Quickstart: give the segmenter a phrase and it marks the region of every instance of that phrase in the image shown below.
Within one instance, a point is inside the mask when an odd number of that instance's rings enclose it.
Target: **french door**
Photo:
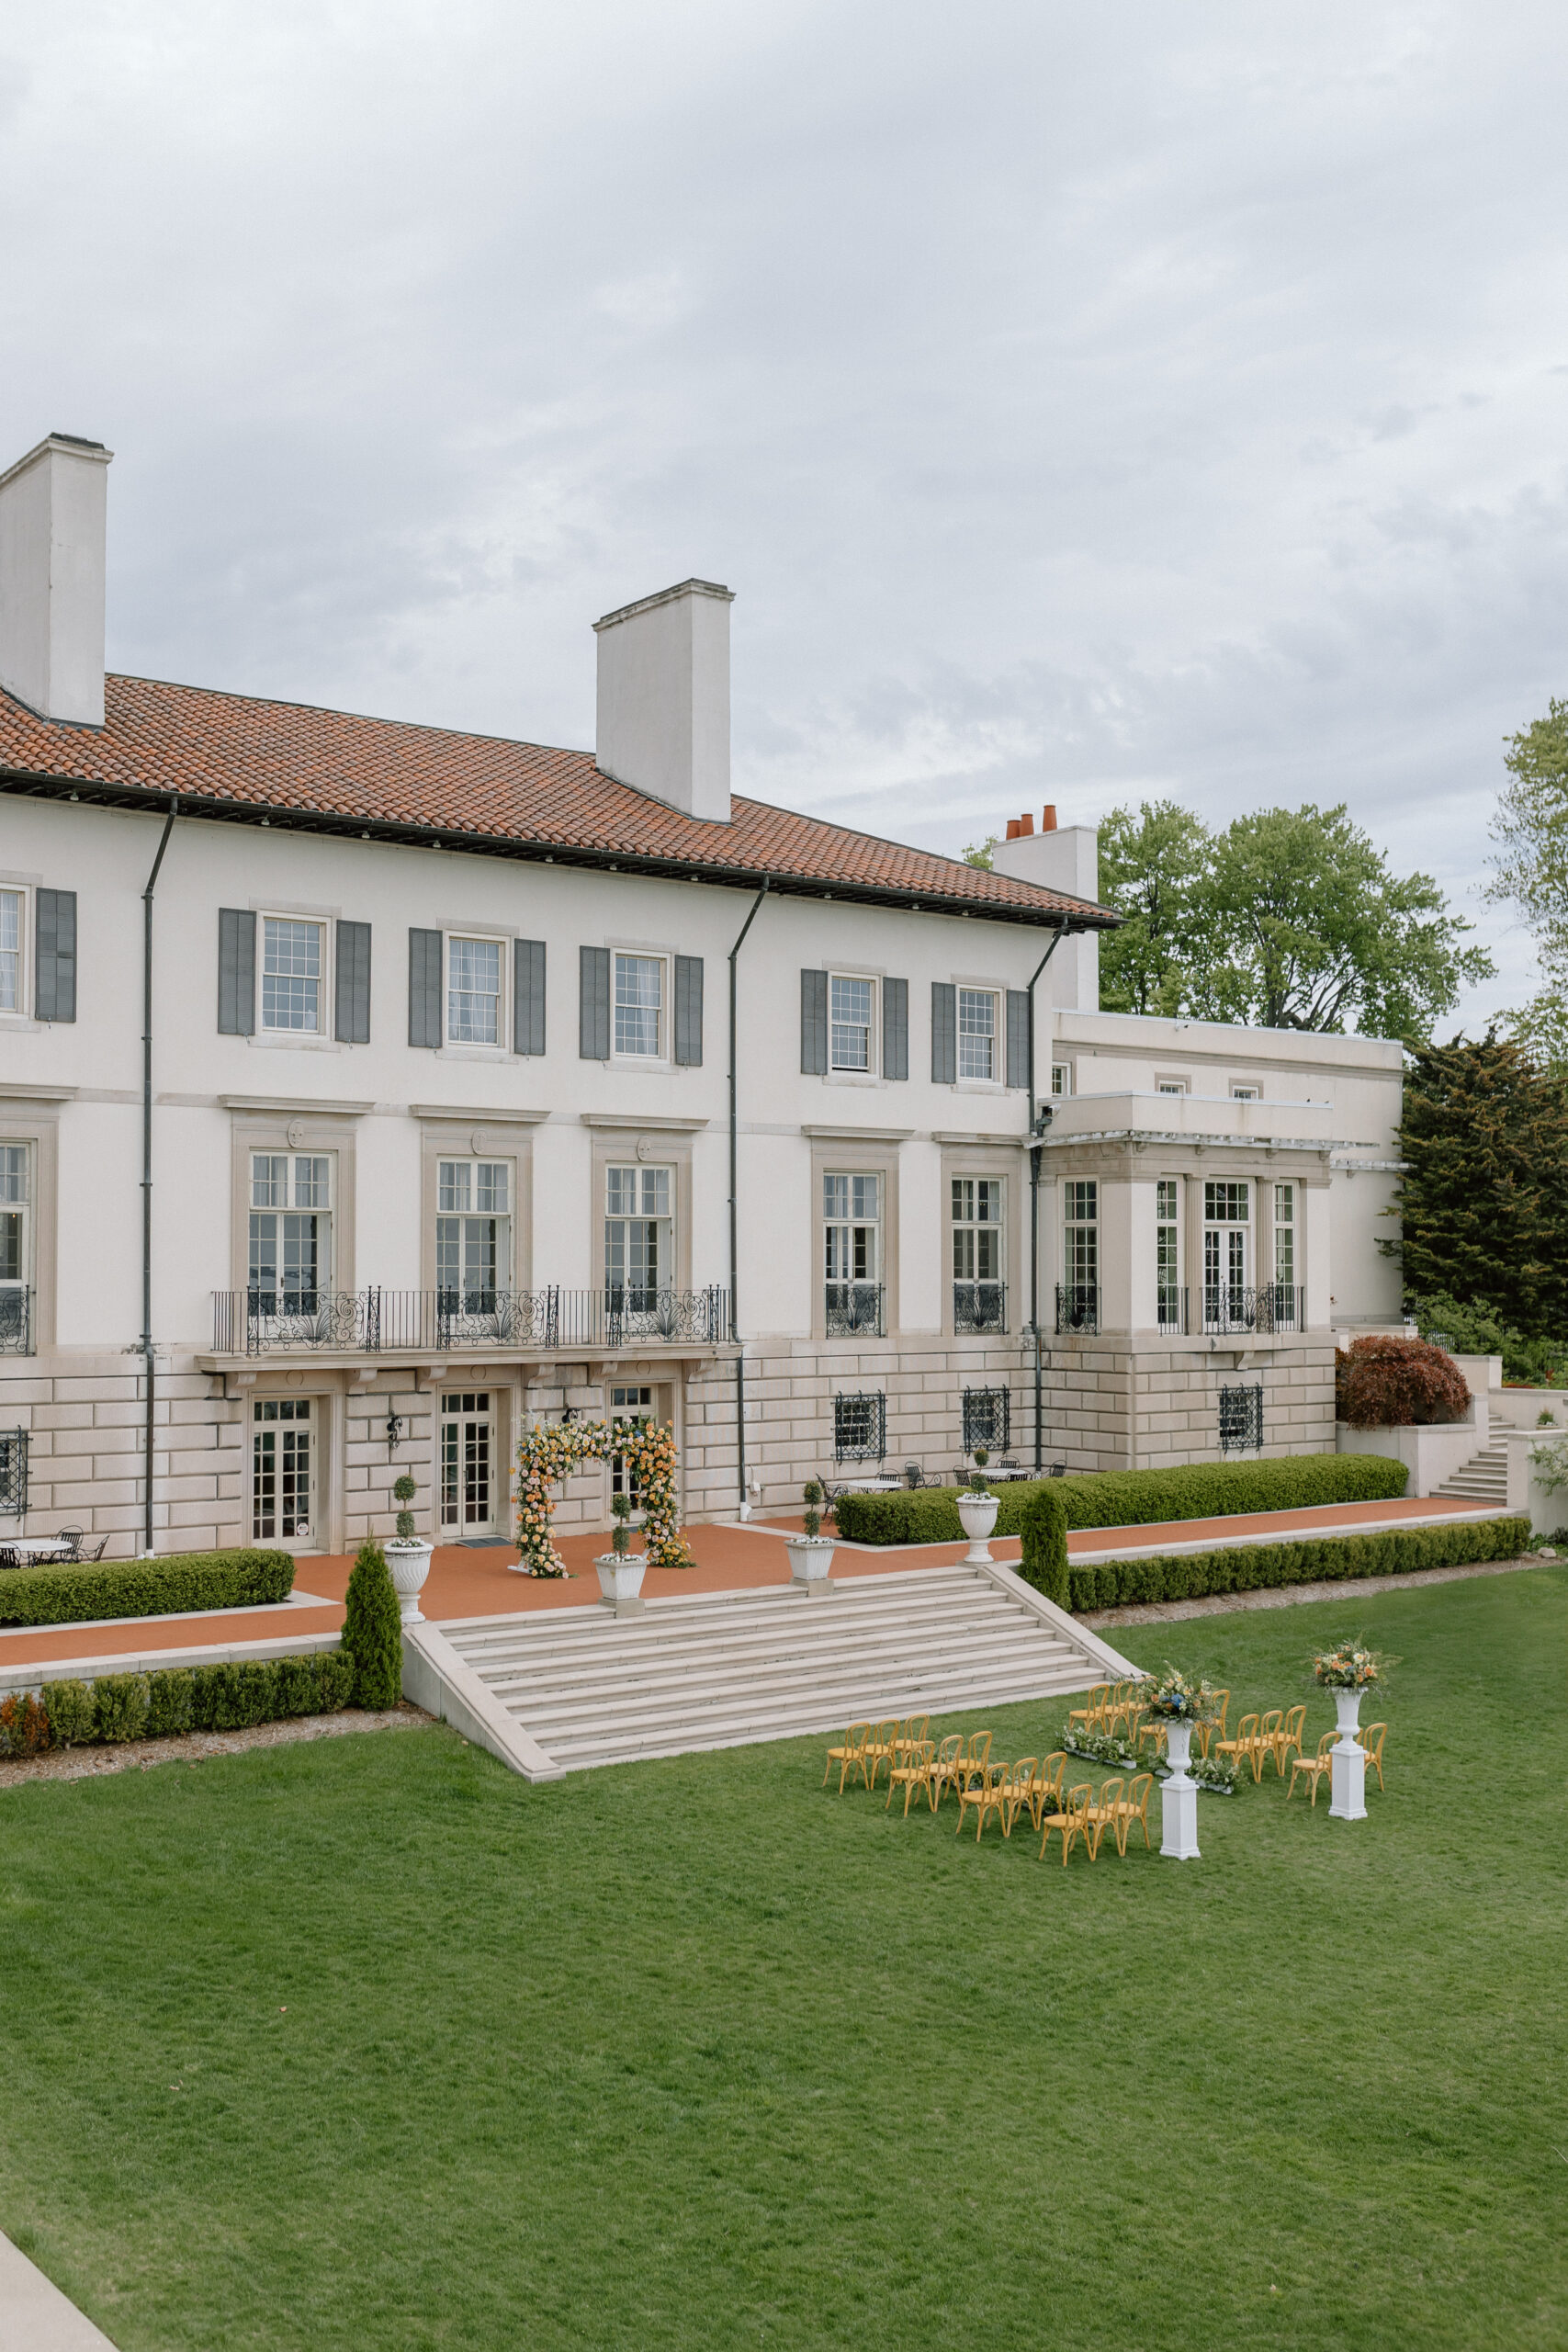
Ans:
[[[315,1468],[313,1399],[282,1397],[255,1400],[253,1408],[253,1541],[310,1540],[312,1533]]]
[[[496,1439],[491,1391],[450,1392],[442,1397],[440,1437],[441,1497],[440,1514],[442,1533],[452,1542],[495,1532],[501,1497],[497,1475]]]

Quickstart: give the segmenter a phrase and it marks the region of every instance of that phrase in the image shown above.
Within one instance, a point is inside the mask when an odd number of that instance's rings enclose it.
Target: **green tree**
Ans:
[[[1001,837],[989,835],[983,842],[968,844],[963,852],[964,860],[973,866],[985,870],[991,870],[993,865],[993,853]]]
[[[1568,1326],[1568,1081],[1537,1066],[1517,1044],[1489,1034],[1483,1041],[1427,1047],[1416,1052],[1406,1076],[1400,1148],[1405,1168],[1395,1208],[1402,1238],[1380,1245],[1400,1260],[1405,1294],[1414,1299],[1446,1294],[1530,1339],[1562,1337]]]
[[[398,1704],[401,1692],[402,1649],[400,1604],[380,1544],[370,1540],[359,1549],[348,1584],[341,1645],[354,1670],[353,1704],[370,1709],[390,1708]]]
[[[1270,1027],[1336,1033],[1353,1027],[1416,1046],[1427,1042],[1436,1019],[1454,1009],[1462,985],[1490,977],[1495,967],[1483,949],[1461,944],[1471,925],[1451,912],[1433,878],[1421,873],[1397,877],[1368,835],[1349,820],[1344,804],[1324,811],[1309,805],[1296,810],[1269,809],[1238,819],[1215,840],[1209,876],[1193,905],[1209,946],[1194,989],[1194,1009],[1208,1018]]]
[[[1547,714],[1510,738],[1504,760],[1511,779],[1499,797],[1492,831],[1501,849],[1486,895],[1495,902],[1514,905],[1535,935],[1543,982],[1533,1000],[1508,1017],[1508,1028],[1544,1065],[1568,1069],[1568,702],[1551,698]]]
[[[1198,908],[1213,858],[1213,840],[1199,819],[1170,800],[1111,809],[1100,827],[1100,898],[1122,918],[1121,929],[1101,937],[1100,967],[1101,1009],[1144,1014],[1175,1014],[1190,1009],[1198,976],[1205,961],[1204,932]]]

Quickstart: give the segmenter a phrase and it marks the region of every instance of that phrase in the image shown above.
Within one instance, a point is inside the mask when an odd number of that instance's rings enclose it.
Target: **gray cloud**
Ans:
[[[1527,944],[1473,900],[1505,733],[1538,713],[1568,675],[1568,368],[1561,40],[1545,0],[1454,5],[1127,1],[1094,10],[1009,0],[962,12],[924,0],[639,5],[205,5],[84,3],[10,25],[0,62],[0,208],[7,262],[0,450],[17,452],[52,424],[111,441],[111,659],[130,669],[558,741],[592,740],[592,616],[692,571],[734,585],[737,775],[746,788],[952,850],[1043,798],[1089,818],[1127,796],[1174,793],[1215,820],[1260,803],[1344,799],[1403,865],[1433,869],[1496,941],[1506,974],[1467,1009],[1472,1017],[1528,984]]]

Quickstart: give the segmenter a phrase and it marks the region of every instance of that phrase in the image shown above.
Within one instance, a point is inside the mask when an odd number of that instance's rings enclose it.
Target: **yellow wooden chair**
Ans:
[[[890,1769],[897,1760],[896,1748],[902,1728],[901,1719],[885,1719],[874,1724],[865,1748],[866,1785],[874,1790],[882,1769]]]
[[[1212,1739],[1216,1737],[1223,1741],[1225,1734],[1230,1691],[1227,1688],[1215,1690],[1212,1695],[1219,1702],[1218,1713],[1211,1720],[1199,1724],[1197,1730],[1201,1755],[1206,1758],[1210,1752]]]
[[[1134,1821],[1142,1828],[1146,1849],[1150,1848],[1147,1815],[1149,1797],[1154,1785],[1154,1774],[1145,1773],[1135,1776],[1130,1782],[1125,1793],[1116,1807],[1113,1827],[1119,1855],[1124,1859],[1130,1832]]]
[[[1090,1688],[1086,1706],[1070,1710],[1067,1720],[1069,1729],[1074,1724],[1080,1724],[1087,1729],[1097,1728],[1101,1724],[1111,1692],[1111,1685],[1102,1683]]]
[[[930,1720],[929,1715],[911,1715],[904,1720],[899,1733],[895,1741],[895,1762],[900,1764],[908,1763],[913,1751],[928,1738]]]
[[[1040,1830],[1042,1814],[1048,1808],[1058,1809],[1061,1799],[1063,1776],[1066,1758],[1065,1751],[1056,1751],[1035,1763],[1027,1788],[1020,1788],[1021,1802],[1028,1808],[1033,1830]]]
[[[1310,1779],[1312,1804],[1314,1810],[1319,1782],[1325,1775],[1331,1772],[1331,1751],[1337,1739],[1337,1731],[1331,1730],[1321,1736],[1315,1756],[1309,1757],[1298,1752],[1292,1759],[1290,1784],[1287,1793],[1288,1798],[1293,1795],[1298,1776],[1304,1775]]]
[[[1156,1758],[1164,1754],[1168,1742],[1168,1721],[1163,1718],[1151,1718],[1138,1723],[1134,1746],[1140,1748],[1146,1742],[1150,1743]]]
[[[1135,1702],[1134,1695],[1137,1686],[1133,1679],[1116,1683],[1111,1690],[1104,1713],[1104,1729],[1113,1734],[1119,1725],[1125,1725]]]
[[[1020,1811],[1030,1811],[1032,1818],[1032,1789],[1039,1768],[1039,1758],[1028,1757],[1014,1762],[999,1810],[1004,1837],[1010,1838],[1014,1822]]]
[[[930,1786],[931,1808],[933,1812],[939,1809],[942,1797],[949,1785],[955,1785],[965,1751],[965,1742],[963,1735],[947,1735],[939,1743],[931,1769]]]
[[[835,1763],[840,1768],[840,1792],[841,1796],[849,1774],[858,1771],[864,1778],[866,1747],[871,1736],[872,1726],[869,1720],[850,1724],[843,1743],[828,1748],[823,1785],[825,1786]]]
[[[956,1835],[963,1835],[966,1811],[972,1807],[977,1812],[976,1843],[982,1834],[987,1817],[993,1811],[1000,1813],[1003,1809],[1011,1777],[1011,1766],[1004,1760],[994,1764],[987,1762],[977,1778],[972,1778],[959,1789],[960,1811]]]
[[[1108,1828],[1115,1838],[1118,1811],[1125,1784],[1123,1776],[1106,1780],[1088,1809],[1084,1835],[1090,1860],[1097,1860],[1101,1842]]]
[[[1258,1714],[1245,1714],[1239,1721],[1236,1736],[1218,1739],[1213,1743],[1215,1754],[1231,1756],[1239,1769],[1245,1762],[1253,1765],[1255,1781],[1261,1778],[1261,1752],[1258,1745],[1260,1736]]]
[[[961,1797],[970,1785],[982,1780],[989,1762],[993,1734],[987,1730],[972,1734],[953,1777],[953,1784]]]
[[[1384,1786],[1382,1771],[1382,1748],[1388,1724],[1380,1722],[1360,1728],[1359,1735],[1359,1743],[1366,1751],[1368,1771],[1376,1770],[1381,1792]]]
[[[905,1747],[904,1760],[891,1767],[888,1775],[888,1792],[885,1810],[889,1810],[897,1787],[902,1786],[905,1793],[904,1816],[908,1820],[910,1803],[917,1789],[923,1789],[929,1796],[931,1792],[932,1769],[936,1754],[935,1744],[928,1739],[922,1741],[912,1750]]]
[[[1284,1776],[1287,1758],[1292,1755],[1299,1757],[1302,1752],[1302,1743],[1306,1710],[1304,1703],[1290,1709],[1285,1714],[1282,1724],[1271,1736],[1270,1750],[1279,1777]]]
[[[1063,1848],[1062,1858],[1065,1867],[1074,1842],[1080,1837],[1088,1837],[1088,1815],[1094,1793],[1091,1784],[1082,1783],[1070,1788],[1062,1807],[1045,1815],[1040,1857],[1043,1861],[1053,1831],[1060,1835]]]

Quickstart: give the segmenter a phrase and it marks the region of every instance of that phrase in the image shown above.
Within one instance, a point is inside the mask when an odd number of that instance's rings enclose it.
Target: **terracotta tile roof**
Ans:
[[[122,805],[176,793],[210,816],[267,815],[276,825],[461,842],[502,854],[756,882],[765,876],[784,890],[829,889],[1030,923],[1067,913],[1077,928],[1113,922],[1106,910],[939,855],[738,796],[729,825],[694,820],[600,774],[592,753],[366,718],[342,712],[109,673],[102,730],[44,720],[0,690],[0,780],[11,787],[74,786]]]

